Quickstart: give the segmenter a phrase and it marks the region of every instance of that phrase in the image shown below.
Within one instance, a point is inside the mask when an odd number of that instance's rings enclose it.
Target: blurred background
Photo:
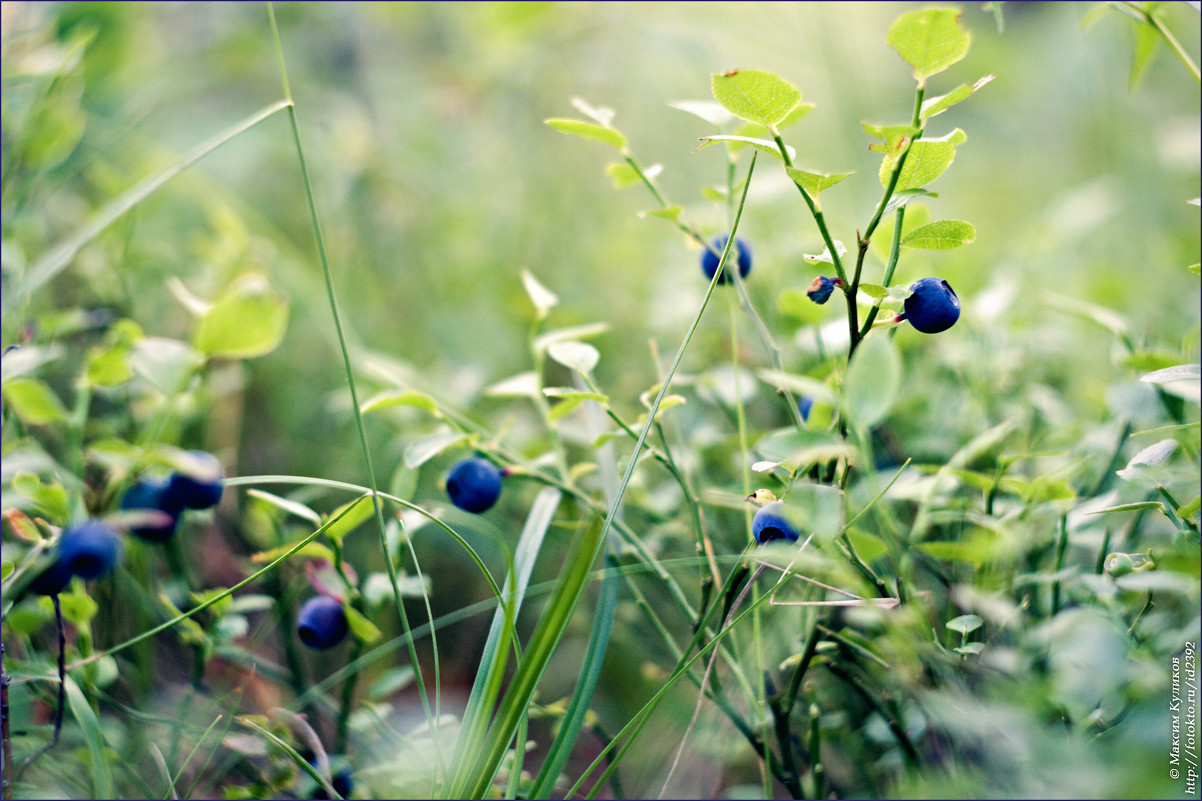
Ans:
[[[352,335],[363,347],[403,359],[470,408],[480,387],[526,368],[530,309],[518,276],[526,268],[562,299],[553,323],[609,322],[597,375],[613,397],[633,398],[655,381],[648,340],[670,355],[704,291],[694,247],[664,221],[638,216],[654,204],[642,187],[614,190],[603,169],[617,154],[606,146],[560,135],[542,123],[548,117],[576,116],[571,97],[610,107],[642,164],[661,164],[664,191],[706,235],[725,230],[725,209],[701,197],[700,189],[725,182],[722,148],[693,152],[712,126],[666,103],[708,97],[710,73],[741,67],[772,70],[798,86],[817,109],[785,135],[806,170],[857,173],[822,197],[835,238],[851,244],[881,192],[862,122],[901,124],[910,116],[914,81],[883,38],[892,19],[915,3],[283,3],[277,9],[290,76],[341,303]],[[1134,26],[1115,12],[1082,29],[1088,3],[1005,4],[1003,32],[982,4],[962,6],[973,44],[967,59],[933,80],[928,97],[992,73],[996,79],[972,99],[931,121],[935,136],[960,126],[969,136],[927,203],[934,218],[965,219],[978,228],[974,245],[949,253],[909,252],[895,279],[900,284],[936,271],[952,283],[968,308],[958,342],[923,343],[962,358],[967,339],[1019,338],[1021,371],[1050,372],[1075,388],[1066,401],[1093,418],[1103,415],[1111,348],[1096,328],[1046,305],[1048,291],[1121,310],[1139,338],[1177,343],[1198,319],[1197,282],[1183,267],[1197,260],[1199,150],[1199,94],[1180,64],[1162,46],[1136,88],[1128,90]],[[328,413],[340,396],[339,363],[287,120],[279,114],[213,153],[125,221],[116,260],[84,259],[39,300],[75,295],[124,306],[154,334],[179,335],[187,322],[163,281],[173,275],[203,295],[234,268],[220,259],[257,261],[293,301],[293,321],[281,349],[250,364],[240,452],[245,471],[361,476],[348,415]],[[77,223],[80,195],[109,196],[283,95],[265,13],[258,3],[5,3],[6,36],[49,19],[61,42],[87,42],[79,69],[61,89],[81,98],[80,140],[36,189],[37,201],[6,242],[6,259],[23,258],[21,230],[53,242]],[[838,322],[835,307],[806,309],[804,318],[779,313],[778,296],[807,286],[815,273],[800,254],[821,252],[821,240],[800,199],[775,164],[762,162],[740,233],[755,245],[756,274],[749,286],[758,308],[789,335],[805,324]],[[1197,12],[1180,2],[1164,10],[1188,51],[1197,52]],[[880,261],[870,264],[866,280],[880,281]],[[703,345],[691,367],[713,362]],[[785,347],[788,367],[802,362]]]
[[[562,300],[547,323],[555,328],[603,321],[597,381],[630,420],[677,348],[706,291],[696,247],[664,220],[640,215],[655,204],[641,186],[616,190],[604,171],[615,150],[551,130],[545,118],[578,116],[572,98],[609,108],[642,165],[660,164],[663,191],[707,237],[727,230],[726,209],[702,195],[727,179],[723,148],[696,149],[715,128],[667,103],[710,99],[710,74],[738,68],[770,70],[794,84],[816,109],[783,135],[804,170],[855,173],[821,196],[833,236],[852,247],[880,195],[879,164],[860,123],[905,124],[912,113],[914,79],[884,38],[895,17],[924,3],[588,3],[304,3],[275,5],[288,72],[342,313],[366,395],[399,382],[428,391],[536,455],[543,447],[525,401],[488,396],[485,388],[531,367],[527,339],[534,313],[519,276],[526,269]],[[968,133],[952,167],[931,186],[930,217],[974,223],[977,241],[957,251],[906,251],[893,283],[939,274],[954,286],[966,310],[952,333],[928,338],[906,327],[896,337],[907,366],[892,431],[915,462],[940,463],[974,435],[1017,412],[1034,414],[1025,445],[1034,452],[1114,440],[1118,420],[1157,421],[1156,398],[1136,381],[1143,371],[1198,359],[1199,279],[1185,268],[1198,261],[1200,129],[1198,85],[1163,46],[1129,87],[1135,37],[1130,19],[1112,11],[1083,26],[1092,3],[1004,3],[1001,28],[991,4],[962,3],[962,24],[974,37],[968,58],[931,80],[928,98],[993,74],[990,85],[929,123],[928,134]],[[193,323],[178,299],[180,288],[210,298],[235,275],[260,269],[291,302],[291,321],[281,347],[265,357],[212,368],[213,415],[189,422],[188,439],[219,454],[234,475],[289,474],[367,483],[288,120],[278,114],[216,150],[112,227],[4,325],[4,344],[19,341],[30,319],[47,326],[58,308],[100,309],[137,320],[149,335],[189,339]],[[267,17],[262,3],[3,3],[5,171],[29,169],[31,178],[5,183],[4,285],[103,203],[284,94]],[[821,239],[797,192],[773,160],[759,160],[739,232],[756,252],[747,289],[792,372],[830,371],[813,344],[818,330],[837,348],[843,305],[796,302],[817,272],[802,255],[822,252]],[[412,409],[368,417],[371,445],[385,484],[420,503],[441,501],[447,453],[417,473],[400,468],[406,448],[435,427]],[[682,455],[708,488],[739,491],[731,421],[714,422],[703,406],[683,409],[679,429],[697,453]],[[730,398],[730,322],[722,301],[713,305],[682,366],[681,383],[701,398]],[[638,707],[621,688],[655,680],[654,655],[629,631],[618,636],[606,699],[628,718]],[[480,587],[460,587],[466,560],[424,545],[439,614],[483,597]],[[481,617],[443,644],[448,684],[471,679]],[[1199,52],[1198,11],[1174,2],[1162,14],[1189,53]],[[764,384],[749,412],[757,433],[787,424]],[[738,317],[740,363],[754,369],[769,364],[745,318]],[[530,496],[508,499],[489,522],[506,533],[520,529]],[[22,82],[55,72],[49,103],[23,106]],[[1099,307],[1124,319],[1135,352],[1117,347]],[[570,644],[561,671],[549,674],[549,691],[569,692],[575,677]],[[654,521],[657,488],[636,482],[631,493]],[[1088,795],[1073,773],[1045,785]],[[864,280],[880,282],[883,263],[870,255]],[[7,145],[19,127],[27,149],[16,157]],[[568,371],[552,366],[548,385],[570,383]],[[648,758],[648,779],[663,766]]]

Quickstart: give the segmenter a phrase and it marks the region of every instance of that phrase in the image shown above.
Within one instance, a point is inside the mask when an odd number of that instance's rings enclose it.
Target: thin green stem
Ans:
[[[823,213],[814,199],[801,185],[794,183],[808,207],[813,217],[832,260],[833,265],[839,278],[844,282],[845,288],[848,284],[847,277],[842,262],[826,223]],[[786,167],[792,168],[792,162],[787,149],[779,133],[774,132],[774,139]]]
[[[312,227],[323,273],[329,303],[343,361],[357,431],[368,475],[381,550],[392,587],[395,607],[404,632],[409,633],[410,626],[399,587],[397,569],[388,547],[387,532],[377,480],[358,395],[354,372],[340,314],[333,280],[301,138],[297,113],[290,90],[281,39],[275,17],[273,5],[269,0],[267,9],[276,50],[294,140]],[[434,722],[416,650],[411,646],[410,657],[417,679],[416,683],[427,720]]]

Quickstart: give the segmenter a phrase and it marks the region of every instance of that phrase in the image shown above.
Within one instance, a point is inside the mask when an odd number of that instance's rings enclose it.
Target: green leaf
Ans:
[[[1114,506],[1086,513],[1089,515],[1095,515],[1115,513],[1151,509],[1156,509],[1164,511],[1164,507],[1162,503],[1148,501]]]
[[[985,648],[984,643],[978,642],[972,642],[952,649],[957,653],[964,655],[975,655],[980,653]]]
[[[857,288],[876,301],[882,300],[889,295],[889,290],[884,286],[862,283]]]
[[[615,129],[574,119],[560,118],[551,118],[543,121],[548,125],[563,133],[602,142],[610,145],[620,150],[624,150],[627,145],[627,141],[623,134]]]
[[[7,383],[14,379],[37,371],[42,365],[55,361],[65,353],[63,346],[59,344],[51,345],[23,345],[18,348],[14,348],[5,353],[0,361],[0,382]]]
[[[966,99],[993,80],[996,76],[988,75],[983,77],[973,84],[965,84],[945,95],[924,101],[921,107],[920,119],[924,121],[943,112],[952,106]]]
[[[599,360],[600,355],[596,348],[588,344],[576,341],[568,341],[554,343],[548,347],[548,355],[553,359],[563,365],[586,375],[590,373]]]
[[[532,371],[526,371],[495,383],[484,389],[484,395],[491,397],[536,397],[540,391],[540,382],[538,376]]]
[[[1122,337],[1127,336],[1129,325],[1127,320],[1120,314],[1110,309],[1093,304],[1074,297],[1061,295],[1051,292],[1044,292],[1043,296],[1045,301],[1049,306],[1093,322],[1110,331],[1117,336]]]
[[[536,310],[537,317],[540,321],[545,318],[551,309],[559,303],[558,297],[538,281],[529,271],[524,269],[521,274],[523,285]]]
[[[1148,66],[1158,44],[1160,38],[1157,30],[1152,24],[1140,21],[1135,25],[1135,41],[1133,59],[1127,87],[1129,92],[1134,90],[1140,81]]]
[[[288,300],[273,292],[267,277],[261,273],[249,273],[238,278],[217,300],[200,321],[195,334],[194,343],[196,348],[207,356],[235,359],[255,358],[273,352],[282,340],[288,323]]]
[[[408,390],[400,391],[394,390],[380,393],[365,401],[361,407],[361,413],[366,414],[386,408],[401,406],[415,407],[437,417],[441,416],[435,401],[430,395],[414,390]]]
[[[1164,439],[1138,452],[1128,463],[1125,468],[1117,471],[1117,475],[1125,480],[1154,484],[1159,483],[1159,469],[1167,464],[1178,448],[1178,443],[1171,439]]]
[[[885,208],[883,214],[887,215],[899,208],[908,205],[911,201],[922,197],[937,198],[939,193],[931,192],[923,188],[913,188],[900,191],[895,191]]]
[[[963,634],[967,634],[979,628],[984,623],[983,619],[976,615],[972,614],[965,614],[952,619],[945,624],[947,629]]]
[[[2,398],[10,405],[17,416],[27,425],[47,425],[66,421],[67,413],[59,399],[46,383],[38,379],[22,377],[11,380],[2,385]]]
[[[360,641],[366,644],[370,644],[380,639],[382,635],[379,629],[373,623],[354,607],[344,604],[343,608],[348,625],[352,634]]]
[[[601,393],[566,387],[551,387],[543,389],[543,393],[546,397],[564,399],[569,399],[592,400],[604,403],[608,402],[608,397]]]
[[[185,342],[161,337],[145,337],[134,343],[129,359],[130,366],[137,375],[162,394],[169,395],[179,392],[185,388],[188,378],[204,365],[204,356]]]
[[[802,188],[817,201],[818,196],[822,190],[838,183],[851,175],[853,173],[836,173],[832,174],[809,172],[793,168],[786,168],[786,172],[794,182]]]
[[[338,543],[347,535],[371,518],[374,513],[374,503],[371,495],[364,495],[352,501],[339,507],[327,516],[326,520],[333,520],[324,532],[333,542]]]
[[[774,141],[744,136],[728,135],[716,135],[702,138],[703,144],[698,147],[695,152],[705,148],[717,142],[729,142],[740,143],[754,147],[760,151],[768,154],[783,162],[779,148]],[[796,150],[787,144],[785,148],[791,161],[796,157]]]
[[[1173,366],[1148,373],[1141,377],[1140,382],[1160,384],[1181,380],[1197,380],[1202,377],[1202,365],[1196,364],[1186,364]]]
[[[710,100],[692,101],[668,101],[669,106],[693,115],[713,125],[719,127],[728,124],[733,116],[719,103]]]
[[[675,205],[667,208],[644,211],[639,213],[639,217],[644,217],[649,216],[667,219],[671,221],[676,221],[684,211],[683,206]]]
[[[953,140],[923,140],[913,142],[905,157],[905,161],[895,186],[895,192],[924,186],[934,181],[949,168],[955,157],[955,145],[960,142]],[[887,158],[883,161],[878,175],[882,186],[888,186],[890,178],[896,166],[896,159]]]
[[[975,227],[968,222],[956,220],[942,220],[924,225],[910,232],[902,241],[902,246],[931,250],[944,250],[958,248],[975,241]]]
[[[794,86],[773,73],[756,70],[737,70],[722,74],[714,74],[710,80],[714,98],[736,117],[771,129],[785,120],[801,101],[802,93]]]
[[[886,417],[896,398],[900,386],[901,368],[900,358],[892,339],[883,335],[870,336],[862,341],[852,357],[843,381],[843,402],[849,420],[863,433]]]
[[[639,184],[642,180],[639,175],[638,171],[625,162],[615,162],[608,165],[605,170],[607,175],[611,178],[615,189],[620,189]]]
[[[887,33],[886,41],[913,70],[914,77],[922,87],[927,78],[945,70],[963,58],[967,54],[971,40],[971,36],[959,27],[960,10],[931,8],[911,12],[903,15],[894,22]]]
[[[318,513],[306,505],[259,489],[252,488],[245,491],[248,496],[260,499],[264,502],[308,521],[315,526],[320,526],[321,518]]]
[[[534,341],[534,350],[538,353],[543,353],[552,343],[595,337],[607,332],[610,324],[601,322],[586,324],[560,329],[551,330],[537,337]]]
[[[1202,276],[1202,263],[1195,263],[1187,267],[1188,271],[1196,275]]]
[[[803,254],[804,261],[812,265],[816,265],[824,263],[833,263],[833,259],[828,248],[825,248],[821,254]],[[847,253],[847,249],[840,240],[834,240],[837,253],[841,257]]]
[[[422,438],[414,442],[406,448],[404,455],[404,464],[410,468],[417,468],[435,456],[449,448],[467,439],[468,435],[458,432],[449,431],[436,433]]]

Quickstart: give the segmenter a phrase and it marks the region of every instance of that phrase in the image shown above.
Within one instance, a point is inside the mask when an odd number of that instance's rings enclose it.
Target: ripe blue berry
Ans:
[[[89,520],[79,525],[65,528],[59,539],[56,560],[71,574],[87,579],[95,578],[113,570],[123,554],[123,543],[117,531],[105,524],[95,520]]]
[[[63,591],[70,582],[72,575],[69,565],[55,558],[45,570],[35,578],[30,587],[31,591],[40,595],[51,596],[57,595]]]
[[[132,485],[123,495],[120,506],[124,510],[143,510],[158,513],[148,517],[147,521],[130,528],[130,533],[143,539],[155,542],[164,542],[173,536],[178,527],[178,521],[185,505],[170,491],[170,479],[150,477],[141,480]]]
[[[786,505],[782,502],[777,501],[768,504],[760,508],[753,517],[752,526],[753,535],[758,543],[763,544],[776,540],[797,541],[800,536],[798,529],[788,518]]]
[[[728,275],[730,262],[735,260],[736,255],[740,278],[746,278],[750,271],[752,264],[752,253],[750,247],[744,239],[736,237],[735,250],[728,258],[727,266],[717,283],[724,284],[730,280]],[[729,235],[720,235],[712,238],[709,248],[703,250],[701,258],[701,267],[707,279],[712,280],[719,267],[719,257],[726,245]]]
[[[927,277],[918,280],[910,287],[912,294],[906,298],[904,305],[904,313],[898,316],[897,320],[908,320],[915,329],[923,333],[932,334],[948,330],[960,317],[960,303],[955,293],[946,281],[935,277]]]
[[[802,421],[807,422],[813,406],[813,399],[807,396],[801,396],[798,400],[798,410]]]
[[[498,499],[502,489],[502,475],[500,470],[489,461],[475,456],[460,461],[450,471],[446,480],[446,488],[451,501],[456,507],[472,513],[481,513],[492,507]]]
[[[189,465],[186,472],[173,472],[170,478],[167,493],[169,499],[187,508],[198,509],[210,508],[217,505],[221,498],[223,489],[222,482],[224,474],[220,464],[216,457],[204,451],[190,451],[189,456]]]
[[[348,632],[348,625],[345,612],[340,601],[329,596],[319,595],[311,598],[303,604],[298,614],[297,623],[298,636],[306,646],[319,650],[329,649],[341,642]]]

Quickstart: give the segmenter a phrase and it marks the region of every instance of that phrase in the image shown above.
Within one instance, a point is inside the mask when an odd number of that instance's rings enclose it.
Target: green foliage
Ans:
[[[1199,642],[1200,393],[1197,269],[1196,162],[1196,27],[1184,4],[1107,3],[1092,15],[1070,4],[902,10],[888,4],[647,6],[548,4],[297,4],[274,7],[86,3],[6,5],[3,113],[3,631],[15,797],[336,797],[349,768],[355,797],[1122,797],[1178,794],[1164,772],[1172,659]],[[74,578],[55,599],[34,592],[64,526],[93,517],[124,530],[146,513],[121,507],[130,487],[185,469],[196,449],[216,454],[228,478],[218,508],[184,511],[169,542],[128,538],[120,568],[97,581]],[[446,469],[473,452],[501,468],[504,490],[494,508],[471,515],[446,500]],[[955,327],[927,337],[898,317],[921,276],[947,278],[964,305]],[[339,598],[351,636],[327,652],[302,647],[295,612],[315,591]],[[755,272],[722,285],[702,280],[696,256],[722,233],[755,248]],[[778,499],[802,537],[756,547],[751,516]],[[1136,38],[1103,23],[1082,36],[1074,21],[1128,16]],[[749,40],[776,71],[737,68]],[[810,301],[810,284],[835,289],[824,306]],[[1162,42],[1186,68],[1155,58]]]

